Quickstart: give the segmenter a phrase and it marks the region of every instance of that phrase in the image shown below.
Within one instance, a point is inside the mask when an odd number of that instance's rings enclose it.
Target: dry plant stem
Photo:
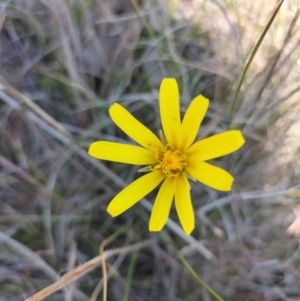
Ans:
[[[120,254],[119,256],[112,266],[108,265],[110,264],[106,264],[108,267],[107,278],[107,282],[113,276],[118,276],[118,269],[123,261],[126,255],[127,254]],[[101,290],[105,284],[104,281],[104,276],[99,282],[95,289],[94,290],[90,298],[90,301],[96,301],[99,294],[100,294]]]
[[[103,280],[102,278],[103,286],[103,301],[106,301],[107,299],[107,285],[108,277],[106,267],[106,263],[104,255],[102,258],[102,266]],[[103,255],[105,246],[106,246],[111,242],[115,240],[120,234],[124,232],[124,231],[122,228],[118,230],[113,234],[102,242],[100,246],[99,251],[100,255]],[[97,298],[96,296],[95,299]]]
[[[103,278],[101,279],[96,287],[93,292],[90,298],[90,301],[96,301],[100,293],[102,288],[104,289],[104,286],[107,286],[107,283],[110,278],[114,275],[118,275],[117,271],[119,266],[120,266],[124,259],[126,255],[127,254],[120,254],[112,266],[109,266],[109,264],[105,262],[105,269],[103,272]],[[119,229],[113,234],[109,237],[103,241],[99,249],[100,253],[100,256],[103,252],[105,246],[115,240],[120,234],[124,232],[123,229]],[[133,238],[130,231],[125,242],[126,246],[130,244]],[[106,269],[107,265],[109,267],[108,272]]]
[[[35,186],[41,187],[41,184],[32,177],[26,172],[0,155],[0,165],[6,168],[11,171],[11,172],[16,174],[30,184],[34,185]]]
[[[77,244],[75,240],[74,239],[73,234],[71,234],[72,236],[72,240],[70,246],[68,260],[67,271],[70,271],[74,269],[76,264],[76,258]],[[73,294],[74,288],[77,286],[74,284],[67,287],[67,291],[65,295],[65,301],[72,301],[73,299]]]
[[[107,274],[105,258],[103,255],[104,253],[105,242],[103,242],[100,247],[100,256],[102,256],[102,265],[103,281],[103,301],[106,301],[107,299]]]
[[[25,246],[4,233],[0,231],[0,242],[2,242],[6,244],[13,250],[17,253],[29,260],[38,268],[45,273],[48,277],[54,281],[58,280],[59,279],[59,275],[53,270],[51,266],[50,266],[41,258],[31,250]],[[79,290],[75,289],[78,296],[80,296],[81,300],[88,300],[86,296]]]
[[[66,274],[58,281],[47,287],[41,291],[34,295],[26,299],[25,301],[37,301],[41,300],[64,287],[68,284],[79,279],[81,277],[90,272],[98,266],[102,264],[103,260],[118,254],[123,254],[135,251],[148,246],[151,244],[151,240],[147,240],[127,247],[119,248],[112,250],[104,251],[103,253],[82,265],[76,268],[72,271]]]
[[[13,87],[2,78],[0,78],[0,89],[2,85],[3,88],[4,86],[5,91],[14,98],[22,102],[31,110],[53,127],[61,133],[65,135],[69,136],[69,134],[67,130],[58,123],[49,115],[42,109],[32,101]]]
[[[98,283],[93,292],[90,298],[90,301],[96,301],[101,291],[105,284],[104,283],[104,279],[102,278]],[[109,269],[107,273],[107,282],[112,276],[116,276],[118,275],[117,268],[114,268],[114,267],[107,264],[107,265]],[[119,265],[116,266],[119,268]]]
[[[110,242],[110,239],[105,239],[101,244],[99,250],[100,256],[102,256],[101,261],[102,261],[102,265],[103,281],[103,301],[106,301],[107,299],[107,275],[106,264],[105,257],[103,256],[104,252],[104,249],[106,245]]]

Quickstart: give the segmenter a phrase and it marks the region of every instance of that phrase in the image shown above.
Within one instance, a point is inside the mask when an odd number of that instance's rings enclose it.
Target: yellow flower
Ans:
[[[160,139],[151,131],[137,120],[123,107],[115,102],[109,109],[110,116],[116,125],[141,146],[104,141],[99,141],[92,143],[88,151],[91,156],[105,160],[137,165],[146,165],[139,171],[147,173],[129,185],[116,195],[107,208],[108,213],[114,217],[124,212],[135,204],[163,182],[156,197],[150,219],[149,231],[160,231],[164,226],[168,218],[173,198],[175,199],[175,205],[180,222],[186,234],[190,234],[194,228],[195,224],[194,212],[191,200],[188,178],[198,181],[212,188],[222,191],[230,191],[234,178],[226,171],[205,161],[216,158],[232,153],[241,147],[245,141],[240,131],[232,130],[221,133],[193,143],[197,135],[201,123],[207,110],[209,103],[208,99],[200,95],[193,99],[186,112],[182,121],[180,117],[180,108],[178,87],[175,79],[166,78],[161,82],[159,98],[160,112],[163,133],[161,132]]]

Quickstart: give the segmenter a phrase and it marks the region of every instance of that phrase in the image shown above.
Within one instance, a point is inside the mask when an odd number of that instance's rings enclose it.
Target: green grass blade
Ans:
[[[220,301],[224,301],[224,299],[219,296],[211,287],[200,278],[191,266],[182,255],[172,242],[168,239],[166,241],[165,237],[164,239],[171,247],[176,254],[177,256],[185,267],[199,284],[211,294],[216,300]]]
[[[123,301],[128,301],[130,290],[133,274],[134,268],[136,261],[138,252],[137,251],[132,253],[129,265],[126,281],[126,286]]]
[[[244,80],[247,72],[264,38],[274,20],[278,13],[282,4],[283,4],[284,0],[281,0],[271,17],[267,25],[261,35],[254,48],[246,65],[244,69],[234,96],[234,99],[231,108],[229,119],[228,128],[230,128],[232,122],[236,107],[237,103],[237,101],[241,87]]]

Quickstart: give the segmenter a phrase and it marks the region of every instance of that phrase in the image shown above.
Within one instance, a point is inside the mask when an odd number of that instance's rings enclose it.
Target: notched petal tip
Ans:
[[[152,232],[158,232],[162,231],[162,228],[164,227],[156,228],[152,226],[150,228],[150,224],[149,226],[149,231]]]
[[[113,211],[110,207],[110,203],[107,208],[107,212],[111,217],[115,217],[119,214],[113,214]]]
[[[193,227],[189,229],[185,228],[187,229],[183,228],[183,229],[186,235],[190,236],[190,235],[195,228],[196,227]]]
[[[194,99],[195,101],[204,103],[205,105],[209,106],[209,99],[203,95],[201,94],[197,95]]]
[[[113,119],[112,115],[114,111],[120,109],[118,108],[123,108],[122,105],[121,105],[118,103],[114,103],[109,107],[108,111],[111,118],[113,121]]]
[[[112,120],[114,120],[113,114],[115,113],[119,115],[118,112],[118,110],[123,109],[127,111],[123,106],[118,103],[113,103],[109,108],[109,114]]]
[[[114,109],[112,108],[116,107],[114,108],[119,107],[122,106],[118,103],[113,103],[109,108],[109,110]]]
[[[227,133],[231,135],[232,135],[232,139],[235,139],[236,140],[236,144],[239,145],[239,149],[245,142],[245,139],[242,133],[242,131],[238,130],[230,130],[223,133]]]
[[[239,135],[238,136],[240,140],[240,147],[242,147],[246,141],[241,131],[239,130],[237,130],[237,131]]]
[[[178,90],[178,86],[177,81],[175,78],[163,78],[163,80],[161,82],[160,88],[161,90],[163,86],[165,88],[167,87],[169,89],[175,89],[176,91]]]
[[[95,153],[97,146],[97,144],[101,141],[98,141],[91,143],[88,149],[88,154],[93,157],[95,157]]]
[[[166,80],[175,80],[176,82],[176,79],[171,77],[165,77],[167,78],[163,78],[162,82]]]
[[[122,111],[125,111],[129,113],[131,116],[131,113],[124,107],[119,103],[115,102],[117,103],[114,103],[110,106],[108,112],[109,110],[109,114],[113,121],[114,121],[114,119],[116,115],[118,116],[124,112]]]
[[[232,176],[231,182],[228,183],[228,189],[224,188],[223,192],[224,191],[231,191],[232,190],[233,182],[234,184],[234,179]]]
[[[218,190],[221,191],[228,192],[232,190],[233,184],[235,179],[234,178],[228,171],[224,170],[222,171],[226,173],[226,175],[225,177],[225,173],[223,177],[219,176],[219,180],[220,179],[222,184],[221,187],[215,188],[209,185],[208,186]],[[218,166],[213,166],[216,167]],[[219,169],[221,169],[220,167]]]

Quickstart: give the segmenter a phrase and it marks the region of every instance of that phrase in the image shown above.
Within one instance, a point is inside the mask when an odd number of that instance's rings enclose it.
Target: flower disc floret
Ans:
[[[187,164],[186,160],[187,156],[183,154],[178,150],[174,150],[168,145],[167,145],[161,149],[156,149],[155,159],[159,162],[154,166],[153,170],[157,171],[161,171],[168,177],[178,177],[182,172]]]

